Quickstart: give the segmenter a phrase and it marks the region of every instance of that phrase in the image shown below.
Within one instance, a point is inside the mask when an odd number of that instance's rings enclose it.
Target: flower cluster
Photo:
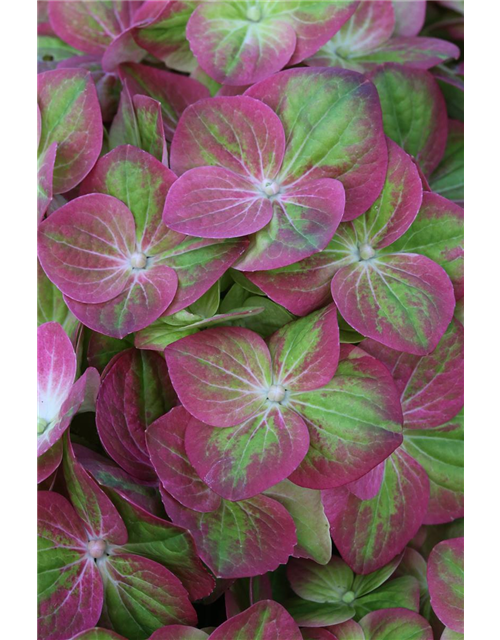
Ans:
[[[39,3],[38,146],[38,394],[39,640],[386,640],[459,640],[463,634],[463,2],[322,0],[187,0],[105,1],[53,0]]]

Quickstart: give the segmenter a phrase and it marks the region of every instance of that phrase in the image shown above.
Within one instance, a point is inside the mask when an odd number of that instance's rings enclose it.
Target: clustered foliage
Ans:
[[[38,327],[39,640],[459,640],[463,630],[463,1],[208,0],[84,1],[39,1],[38,150]]]

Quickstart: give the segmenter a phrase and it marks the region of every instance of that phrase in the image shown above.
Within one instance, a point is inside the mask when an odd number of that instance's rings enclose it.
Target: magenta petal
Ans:
[[[102,67],[105,72],[111,73],[115,72],[121,63],[130,61],[136,63],[140,62],[147,53],[137,45],[133,37],[133,26],[123,32],[111,42],[104,53],[102,60]]]
[[[252,237],[248,248],[235,266],[238,270],[247,271],[274,269],[293,264],[325,249],[338,227],[344,211],[345,199],[344,189],[340,181],[327,178],[301,182],[293,186],[284,188],[282,193],[274,202],[273,218],[268,225]]]
[[[194,416],[207,424],[220,427],[232,427],[257,414],[266,402],[267,390],[271,385],[271,361],[269,351],[263,339],[252,331],[239,327],[212,328],[194,335],[186,337],[168,346],[164,351],[173,385],[184,407]]]
[[[65,296],[66,303],[75,316],[84,324],[95,331],[117,338],[122,338],[149,325],[165,311],[175,297],[177,289],[177,274],[173,269],[165,265],[154,265],[150,268],[139,271],[131,280],[130,284],[122,293],[110,300],[99,304],[87,304],[73,300],[69,297]]]
[[[280,168],[285,148],[285,136],[280,119],[269,107],[261,102],[247,96],[219,97],[202,100],[188,108],[180,119],[171,148],[171,165],[174,172],[180,176],[190,169],[203,166],[219,166],[256,181],[274,180]]]
[[[73,448],[78,460],[91,475],[101,487],[115,490],[128,501],[159,517],[164,517],[164,512],[157,486],[157,480],[150,482],[141,482],[126,472],[109,458],[101,455],[82,445],[74,444]]]
[[[258,602],[245,611],[231,618],[218,627],[210,636],[210,640],[235,640],[235,638],[247,639],[254,638],[260,640],[303,640],[299,628],[289,613],[279,604],[271,600],[263,600]]]
[[[229,3],[201,3],[193,13],[187,25],[186,35],[191,49],[200,65],[206,73],[220,83],[239,86],[255,83],[281,70],[289,61],[295,49],[296,37],[293,27],[278,14],[263,22],[254,23],[246,18],[244,4],[242,10]]]
[[[342,557],[356,573],[368,574],[384,566],[402,551],[411,538],[416,534],[424,519],[429,497],[429,481],[422,467],[403,451],[399,450],[385,461],[384,476],[379,494],[370,500],[361,500],[343,487],[322,492],[323,503],[331,528],[332,537]]]
[[[242,176],[220,167],[200,167],[186,171],[174,184],[168,194],[162,219],[168,227],[178,232],[198,237],[217,238],[229,238],[243,236],[256,232],[269,222],[273,213],[272,203],[259,188],[257,184]]]
[[[403,3],[397,2],[393,3],[396,19],[396,23],[394,35],[410,37],[418,35],[424,24],[426,12],[426,0],[409,0]]]
[[[337,272],[332,281],[332,295],[342,316],[356,331],[394,349],[420,355],[424,355],[433,351],[444,333],[453,315],[455,300],[452,284],[444,269],[428,258],[417,254],[389,254],[375,258],[373,262],[363,261],[344,267]]]
[[[137,4],[133,2],[100,3],[93,5],[89,2],[73,0],[69,2],[49,2],[49,11],[50,23],[55,32],[61,39],[80,51],[92,54],[99,54],[106,50],[116,36],[120,34],[124,27],[130,26],[132,19],[131,11]]]
[[[135,228],[134,219],[129,209],[119,200],[110,196],[99,194],[91,194],[74,199],[55,211],[39,226],[39,259],[50,280],[66,295],[81,302],[98,303],[112,299],[123,291],[130,279],[132,272],[129,258],[135,247]]]
[[[349,484],[345,485],[348,490],[358,498],[361,500],[369,500],[373,498],[378,494],[384,477],[385,461],[375,467],[370,471],[359,479]]]
[[[436,545],[429,556],[427,576],[432,607],[439,619],[449,628],[459,633],[464,633],[464,537],[443,541]]]
[[[298,466],[306,454],[309,447],[309,433],[304,421],[293,410],[277,405],[231,428],[220,429],[206,425],[193,418],[189,423],[186,432],[185,446],[190,461],[201,477],[212,490],[227,500],[236,501],[250,498],[268,489],[289,476]]]
[[[62,440],[60,439],[55,442],[55,444],[37,459],[37,483],[39,484],[49,477],[59,466],[62,459],[62,454],[63,450],[62,445]]]
[[[146,432],[146,440],[152,463],[158,476],[166,491],[184,506],[197,511],[204,512],[215,511],[219,506],[222,500],[199,477],[188,458],[185,449],[185,434],[187,426],[192,417],[183,407],[179,406],[154,421],[148,428]]]
[[[304,316],[321,307],[331,301],[331,281],[333,276],[340,267],[336,248],[331,243],[322,251],[314,254],[308,258],[283,268],[266,271],[247,272],[244,274],[270,298],[296,315]]]
[[[96,423],[100,438],[107,452],[122,468],[133,476],[144,481],[150,481],[156,478],[147,450],[145,432],[148,425],[171,408],[177,399],[171,385],[164,359],[156,352],[131,349],[119,355],[107,372],[103,379],[96,406]]]
[[[369,2],[361,1],[358,6],[353,16],[339,35],[339,40],[335,39],[334,42],[341,44],[341,50],[347,52],[347,58],[351,56],[355,58],[374,49],[389,40],[393,32],[395,24],[394,3],[382,1],[373,1]],[[321,51],[316,56],[321,57]]]
[[[356,0],[349,0],[341,2],[310,4],[311,10],[307,3],[299,3],[298,8],[292,15],[291,22],[296,32],[297,42],[295,50],[289,64],[294,65],[300,62],[314,53],[334,36],[351,17],[357,9],[360,3]]]
[[[421,357],[396,351],[371,340],[366,340],[361,343],[362,348],[385,364],[393,376],[401,394],[404,423],[405,429],[422,429],[436,427],[454,418],[463,405],[464,399],[464,342],[463,329],[458,321],[454,320],[433,352]]]
[[[45,640],[65,640],[69,637],[97,624],[101,612],[103,600],[103,585],[95,562],[87,553],[88,536],[83,524],[68,501],[57,493],[43,491],[38,493],[39,570],[38,583],[41,594],[38,607],[38,635]]]
[[[68,396],[73,385],[77,366],[75,351],[69,338],[59,323],[49,322],[40,326],[37,333],[38,361],[37,377],[38,381],[38,409],[39,417],[44,418],[49,421],[56,417],[62,405]]]

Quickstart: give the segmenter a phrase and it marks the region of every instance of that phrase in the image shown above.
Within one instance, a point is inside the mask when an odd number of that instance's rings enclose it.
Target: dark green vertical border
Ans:
[[[466,386],[466,465],[465,550],[466,640],[492,640],[498,637],[498,617],[500,613],[500,592],[498,581],[500,570],[499,522],[500,518],[500,370],[498,331],[500,327],[500,43],[500,3],[496,0],[466,0],[465,56],[466,64],[465,190],[466,284]]]

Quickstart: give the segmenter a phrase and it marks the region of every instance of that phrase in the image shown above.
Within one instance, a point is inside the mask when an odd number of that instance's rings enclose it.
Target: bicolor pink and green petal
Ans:
[[[38,497],[38,634],[46,640],[63,640],[96,625],[100,617],[103,597],[103,588],[98,569],[88,550],[88,535],[84,525],[69,502],[62,496],[54,492],[40,491]]]
[[[334,37],[306,62],[310,66],[330,66],[346,68],[361,72],[367,71],[378,65],[390,62],[425,69],[430,68],[447,60],[460,57],[460,50],[453,43],[435,38],[417,37],[415,33],[410,37],[399,34],[398,38],[395,33],[397,13],[397,2],[374,1],[361,2],[352,16]],[[406,4],[401,13],[406,14]],[[411,5],[416,3],[405,3]]]
[[[296,64],[312,54],[337,32],[354,11],[358,2],[346,1],[332,3],[312,2],[305,3],[295,0],[285,3],[276,3],[265,0],[252,2],[232,2],[202,3],[197,7],[187,23],[186,35],[192,51],[201,67],[210,77],[223,84],[240,86],[253,84],[270,76],[279,71],[288,64]]]
[[[290,615],[280,604],[271,600],[263,600],[258,602],[245,611],[234,616],[218,627],[210,636],[210,640],[234,640],[248,638],[255,640],[279,640],[283,639],[292,640],[303,640],[299,628]]]
[[[164,515],[159,517],[151,513],[136,503],[130,501],[128,497],[119,490],[107,488],[106,492],[127,527],[128,539],[125,544],[114,549],[113,553],[117,555],[132,554],[151,560],[162,565],[176,576],[182,583],[192,600],[198,600],[207,596],[212,592],[215,584],[213,578],[206,569],[198,556],[195,544],[190,532],[165,520]]]
[[[278,267],[298,260],[324,248],[333,235],[343,214],[344,198],[342,185],[330,179],[313,180],[297,187],[283,185],[279,174],[285,152],[285,132],[278,116],[266,104],[246,96],[212,98],[199,102],[187,109],[181,119],[172,144],[171,155],[172,167],[181,177],[173,186],[166,200],[163,219],[169,227],[179,232],[213,238],[235,237],[257,233],[238,268],[252,268],[250,264],[257,264],[262,268]]]
[[[246,91],[245,95],[261,100],[273,109],[282,122],[287,143],[279,179],[289,188],[294,185],[319,178],[336,178],[344,185],[346,198],[344,220],[351,220],[365,212],[373,203],[382,189],[387,168],[387,153],[383,130],[379,98],[373,84],[362,76],[354,72],[338,69],[292,69],[256,84]],[[300,118],[303,113],[310,114],[307,119]]]
[[[126,527],[121,517],[109,498],[76,458],[69,437],[65,436],[64,442],[63,465],[64,477],[68,495],[75,510],[85,526],[90,538],[94,540],[103,540],[111,544],[122,545],[127,542],[128,534]]]
[[[336,269],[331,285],[332,296],[343,318],[358,332],[394,349],[420,355],[427,354],[435,348],[452,318],[455,302],[452,283],[443,267],[426,255],[425,247],[420,256],[417,248],[404,251],[405,239],[418,231],[420,211],[425,211],[425,203],[422,207],[422,185],[415,166],[407,154],[391,141],[389,147],[389,166],[384,187],[379,198],[365,214],[351,223],[342,223],[331,243],[332,257],[325,266],[324,275]],[[447,226],[439,231],[446,245]],[[259,277],[258,281],[266,287],[265,279]]]
[[[372,499],[362,500],[344,487],[323,492],[323,500],[327,516],[330,522],[332,537],[343,558],[355,572],[362,574],[367,574],[380,568],[389,562],[402,551],[411,538],[416,534],[424,519],[429,499],[429,481],[423,468],[405,452],[399,449],[384,462],[384,472],[379,491]]]
[[[404,608],[393,608],[372,612],[367,615],[359,622],[364,632],[365,640],[388,640],[392,638],[399,640],[433,640],[434,635],[431,627],[428,621],[419,614]]]
[[[120,65],[119,74],[121,81],[126,83],[132,97],[139,95],[149,96],[160,103],[166,139],[171,141],[181,115],[188,106],[204,98],[209,98],[209,90],[203,85],[194,79],[150,66],[130,62]]]
[[[450,629],[459,633],[464,633],[464,537],[443,541],[436,545],[429,556],[427,576],[432,608],[440,620]]]
[[[341,357],[336,374],[328,384],[316,390],[292,393],[290,397],[290,405],[304,420],[309,429],[311,446],[304,459],[290,479],[298,485],[316,489],[327,489],[344,485],[358,479],[388,457],[402,442],[402,422],[401,409],[395,386],[385,367],[376,360],[357,348],[342,346]]]
[[[201,512],[207,512],[215,510],[220,506],[221,498],[208,487],[201,479],[193,467],[187,455],[185,447],[185,435],[187,427],[192,417],[183,407],[179,405],[153,422],[146,431],[146,441],[153,466],[165,490],[184,506],[190,509]]]
[[[54,69],[38,75],[38,102],[41,118],[41,130],[38,148],[41,181],[39,187],[41,197],[44,204],[40,206],[39,214],[47,206],[52,193],[57,194],[66,192],[78,185],[94,166],[102,147],[103,128],[100,108],[95,86],[90,74],[82,69]],[[74,3],[51,3],[51,5],[65,5]]]
[[[109,130],[109,139],[110,149],[127,144],[132,145],[147,152],[167,166],[168,157],[160,102],[148,96],[138,94],[132,97],[125,82],[121,92],[118,110]]]
[[[286,563],[297,542],[296,531],[294,521],[286,509],[273,499],[260,495],[244,501],[232,502],[223,500],[217,509],[208,513],[201,513],[184,507],[162,489],[162,496],[167,513],[174,523],[189,530],[194,538],[200,557],[218,578],[234,578],[254,576],[276,569],[280,564]]]
[[[119,338],[148,325],[162,314],[177,296],[173,311],[188,305],[203,294],[244,250],[244,243],[236,241],[210,242],[191,238],[184,240],[184,236],[171,231],[162,222],[161,213],[168,190],[176,176],[152,155],[126,144],[115,149],[100,159],[93,172],[82,185],[83,195],[60,208],[40,225],[39,244],[40,260],[48,276],[65,295],[68,306],[84,324],[101,333]],[[204,265],[211,256],[210,269]]]
[[[39,326],[37,334],[38,362],[37,374],[38,379],[37,453],[40,457],[51,449],[61,437],[73,418],[84,402],[87,392],[91,393],[98,387],[99,377],[98,371],[90,367],[75,383],[75,377],[77,369],[77,360],[74,348],[68,336],[60,324],[56,322],[49,322]]]
[[[164,513],[158,489],[150,483],[143,483],[126,472],[110,459],[82,445],[74,444],[73,448],[78,461],[102,488],[109,488],[117,491],[128,500],[155,515],[160,516]]]
[[[462,206],[464,201],[464,124],[458,120],[449,120],[448,127],[448,135],[446,147],[444,155],[440,163],[433,173],[430,178],[430,183],[433,191]]]
[[[448,121],[444,98],[435,79],[428,71],[421,69],[413,69],[388,62],[370,76],[378,91],[382,108],[384,128],[385,134],[398,144],[418,162],[424,174],[430,175],[438,165],[444,155],[448,131]]]
[[[400,395],[405,429],[410,430],[438,427],[455,417],[464,404],[464,329],[457,320],[453,320],[434,351],[427,355],[419,356],[396,351],[369,339],[362,342],[361,347],[384,364],[392,374]]]
[[[97,402],[96,413],[96,424],[100,439],[109,456],[131,475],[143,481],[154,481],[156,476],[147,450],[145,432],[148,426],[174,406],[176,402],[176,396],[170,381],[165,361],[159,354],[149,351],[130,349],[117,356],[107,370],[102,382]]]
[[[133,37],[137,44],[156,58],[164,62],[167,68],[183,72],[191,72],[196,66],[196,61],[190,49],[186,36],[186,25],[198,3],[191,0],[160,3],[156,0],[146,0],[135,15],[136,22],[141,23],[133,30]]]

